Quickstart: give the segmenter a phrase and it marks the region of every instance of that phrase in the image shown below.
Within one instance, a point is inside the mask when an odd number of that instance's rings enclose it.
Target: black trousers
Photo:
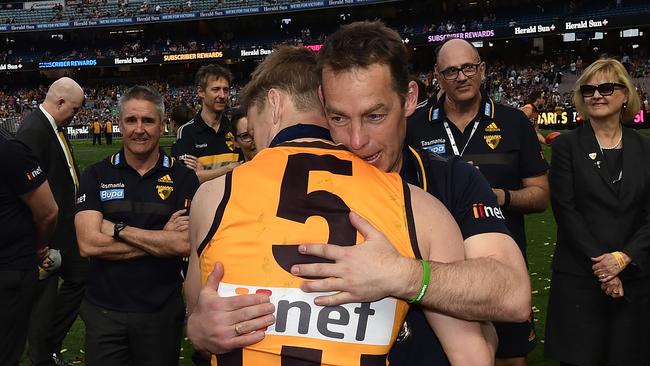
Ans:
[[[16,270],[0,270],[0,365],[14,366],[19,364],[20,359],[25,346],[30,312],[36,292],[36,287],[38,279],[38,271],[35,269],[22,271]]]
[[[100,146],[101,144],[101,134],[94,134],[93,132],[93,144],[94,146],[97,140]]]
[[[105,133],[106,144],[109,145],[113,144],[112,143],[112,133],[107,133],[109,132]],[[100,143],[101,145],[101,142]]]
[[[163,308],[154,313],[137,313],[112,311],[95,305],[86,300],[81,303],[81,315],[86,325],[85,346],[85,366],[93,366],[97,365],[106,366],[153,366],[178,366],[185,312],[185,307],[180,293],[173,296]]]
[[[37,297],[33,306],[28,335],[28,356],[33,365],[47,365],[51,362],[52,353],[60,350],[63,341],[78,315],[79,307],[84,295],[88,265],[88,260],[79,256],[78,249],[70,248],[69,250],[61,249],[62,265],[58,273],[38,282],[37,287]]]

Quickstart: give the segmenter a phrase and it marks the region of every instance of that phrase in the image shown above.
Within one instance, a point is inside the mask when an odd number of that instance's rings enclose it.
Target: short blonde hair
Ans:
[[[575,84],[573,92],[573,102],[579,114],[586,120],[590,119],[584,98],[580,92],[580,87],[586,84],[589,79],[598,74],[602,74],[615,77],[618,83],[625,85],[628,92],[627,107],[621,111],[621,121],[626,123],[632,121],[640,109],[640,100],[636,89],[628,73],[625,68],[619,61],[609,58],[597,60],[586,68]]]

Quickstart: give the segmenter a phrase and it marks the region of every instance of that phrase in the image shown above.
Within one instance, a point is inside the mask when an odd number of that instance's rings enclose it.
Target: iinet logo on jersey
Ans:
[[[473,214],[476,219],[495,217],[500,219],[505,220],[505,218],[500,208],[496,207],[485,206],[482,202],[480,202],[472,205],[473,209]]]
[[[348,343],[384,346],[389,345],[394,323],[397,301],[393,298],[386,298],[380,301],[369,303],[355,303],[329,307],[318,306],[314,304],[314,299],[327,293],[307,293],[295,288],[261,288],[221,283],[218,291],[220,296],[231,296],[256,293],[263,293],[269,296],[271,301],[276,307],[276,323],[267,329],[266,335],[293,336]]]

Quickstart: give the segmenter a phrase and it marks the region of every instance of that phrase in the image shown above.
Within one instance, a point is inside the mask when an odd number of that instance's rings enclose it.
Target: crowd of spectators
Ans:
[[[133,85],[98,85],[96,86],[85,86],[86,97],[84,108],[76,115],[71,123],[72,126],[86,125],[91,122],[96,121],[117,120],[118,108],[118,101],[122,93]],[[21,89],[10,91],[0,91],[0,120],[10,118],[18,121],[33,110],[44,100],[47,87],[43,85],[32,89]],[[175,105],[186,105],[193,109],[198,111],[201,104],[196,93],[194,86],[190,85],[173,86],[166,83],[152,81],[144,84],[156,90],[164,97],[167,114]],[[234,107],[239,105],[238,95],[243,85],[235,82],[231,88],[230,105]]]
[[[551,111],[572,109],[572,88],[575,80],[582,70],[576,63],[580,58],[570,60],[553,62],[546,60],[538,64],[522,66],[518,65],[509,65],[501,61],[489,61],[486,72],[486,76],[483,86],[495,102],[511,106],[515,108],[520,108],[529,102],[529,96],[536,91],[541,92],[544,100],[543,111]],[[650,58],[630,59],[628,70],[635,82],[643,107],[650,112],[649,106],[650,76]],[[417,78],[424,83],[429,96],[438,89],[433,70],[418,73]]]

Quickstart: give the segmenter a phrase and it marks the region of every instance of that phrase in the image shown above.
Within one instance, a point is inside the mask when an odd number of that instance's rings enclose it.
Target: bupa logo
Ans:
[[[266,330],[266,335],[290,336],[358,344],[385,346],[390,344],[395,318],[397,300],[393,298],[386,298],[376,302],[366,303],[353,303],[330,307],[318,306],[314,304],[314,298],[331,293],[306,293],[297,288],[261,288],[221,283],[218,290],[220,296],[231,296],[256,293],[262,293],[269,296],[270,302],[274,304],[276,309],[276,322]]]
[[[437,144],[423,148],[425,149],[432,152],[437,154],[441,154],[441,155],[446,153],[446,148],[445,144]]]
[[[473,214],[476,219],[495,217],[500,219],[505,220],[505,218],[500,208],[496,207],[485,206],[482,202],[471,205],[473,208]]]
[[[124,189],[110,189],[108,190],[104,190],[100,191],[100,198],[102,202],[107,201],[119,199],[124,199]]]

